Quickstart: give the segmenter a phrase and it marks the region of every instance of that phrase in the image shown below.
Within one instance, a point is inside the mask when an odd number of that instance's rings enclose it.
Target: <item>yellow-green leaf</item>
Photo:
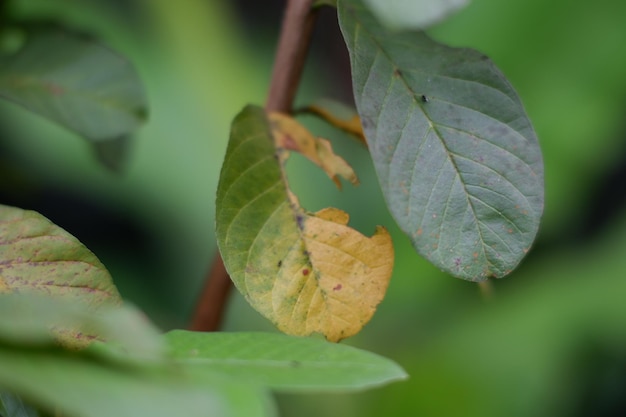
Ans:
[[[84,246],[77,239],[36,212],[0,205],[0,294],[13,293],[60,298],[75,304],[79,303],[92,311],[105,306],[118,306],[121,302],[121,298],[108,272],[95,255]],[[67,328],[56,328],[55,333],[61,343],[76,347],[83,347],[99,336],[94,333],[88,333],[71,326]]]
[[[329,141],[315,136],[307,129],[297,121],[291,117],[285,114],[276,112],[269,113],[269,118],[276,147],[287,152],[291,150],[297,151],[323,169],[340,190],[341,186],[338,176],[342,177],[349,181],[356,186],[359,182],[357,176],[349,164],[342,158],[335,154]],[[289,154],[284,154],[285,159]]]
[[[372,237],[368,237],[347,226],[348,214],[331,207],[314,214],[304,211],[290,191],[285,179],[283,150],[276,148],[272,125],[265,111],[258,107],[248,106],[235,118],[217,192],[217,240],[227,269],[235,284],[251,305],[283,331],[295,335],[323,334],[328,340],[337,341],[355,334],[368,322],[385,293],[393,268],[393,249],[390,235],[380,226]]]

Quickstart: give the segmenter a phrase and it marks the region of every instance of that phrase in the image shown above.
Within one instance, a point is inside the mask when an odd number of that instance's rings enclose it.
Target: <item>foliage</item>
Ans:
[[[445,271],[471,281],[503,276],[515,268],[535,238],[543,203],[543,168],[536,138],[515,92],[492,63],[473,51],[448,48],[433,41],[420,32],[399,35],[374,21],[358,1],[338,1],[342,28],[351,54],[357,106],[371,155],[391,212],[419,252]],[[362,389],[406,377],[403,371],[390,361],[356,350],[318,340],[259,333],[203,334],[175,331],[162,336],[132,308],[84,310],[9,295],[0,302],[11,311],[26,311],[19,321],[2,321],[1,364],[0,385],[48,411],[58,408],[70,415],[166,414],[212,412],[228,415],[270,415],[275,413],[268,391],[328,391]],[[339,185],[338,174],[356,183],[355,173],[326,141],[311,135],[299,136],[300,124],[280,127],[283,115],[269,114],[257,107],[247,107],[234,122],[218,191],[217,212],[217,237],[232,278],[250,303],[284,331],[295,334],[323,333],[330,341],[356,334],[370,318],[386,290],[393,262],[389,235],[381,226],[371,239],[347,227],[347,213],[330,207],[314,214],[306,212],[288,186],[284,165],[289,151],[301,152],[319,165]],[[146,113],[142,90],[132,70],[121,76],[132,89],[103,88],[122,95],[110,99],[130,105],[110,118],[109,97],[101,102],[105,116],[83,103],[75,110],[86,115],[62,119],[67,103],[59,104],[46,81],[37,85],[35,101],[29,102],[31,91],[3,95],[94,140],[71,123],[90,119],[108,143],[130,134]],[[71,249],[37,243],[34,248],[19,246],[19,240],[2,240],[2,247],[17,253],[1,260],[12,269],[26,259],[25,268],[42,267],[55,276],[40,286],[41,270],[10,275],[0,271],[0,292],[21,293],[34,286],[46,292],[74,273],[55,266],[81,264],[83,256],[94,256],[83,247]],[[107,339],[79,352],[66,351],[47,338],[49,328],[59,323],[72,324],[75,337]],[[35,214],[3,206],[9,232],[25,238],[13,225],[15,216],[35,218],[56,231],[37,235],[45,238],[65,233]],[[73,286],[95,291],[99,285],[111,285],[108,274],[97,260],[91,262],[104,278],[78,277],[88,281]],[[0,415],[22,401],[11,394],[0,393]],[[396,41],[418,46],[407,63]],[[423,137],[425,149],[404,148],[407,138]],[[263,184],[278,191],[267,201],[258,201]],[[386,56],[375,70],[368,54],[376,50]],[[428,77],[455,78],[457,83],[440,82],[428,90]],[[246,168],[261,160],[269,168],[250,173]],[[237,141],[249,141],[251,150],[237,154]],[[29,337],[14,339],[19,330],[33,328]],[[412,67],[427,68],[432,72],[413,76]],[[253,127],[240,124],[244,115],[253,120]],[[406,166],[421,169],[406,178]],[[383,252],[366,246],[376,239]],[[402,160],[389,160],[390,150],[402,156]],[[20,286],[15,277],[27,277],[30,283]],[[432,20],[410,24],[419,30]],[[339,287],[348,298],[333,297]],[[121,134],[104,134],[105,129],[119,129]],[[371,37],[355,36],[364,27]],[[15,59],[6,58],[7,75]],[[380,94],[399,87],[389,98]],[[110,69],[99,64],[94,67],[110,74]],[[459,213],[470,213],[458,224]],[[100,89],[96,82],[87,91]],[[5,85],[16,87],[10,77]],[[35,304],[40,310],[27,312]],[[38,62],[34,69],[46,67]],[[132,98],[123,95],[132,90]]]

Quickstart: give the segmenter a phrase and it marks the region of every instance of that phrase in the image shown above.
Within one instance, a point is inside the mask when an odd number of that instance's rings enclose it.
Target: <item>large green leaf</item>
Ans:
[[[543,164],[538,141],[517,94],[501,73],[487,57],[471,49],[451,48],[437,43],[421,32],[391,33],[381,26],[359,0],[339,2],[339,20],[350,54],[356,103],[375,166],[388,206],[401,228],[411,239],[417,251],[443,270],[461,278],[476,281],[507,275],[518,263],[534,241],[543,207]]]
[[[64,298],[70,303],[79,303],[93,309],[109,306],[118,306],[121,302],[121,298],[108,272],[95,255],[71,235],[36,212],[0,205],[0,293],[16,293]],[[74,332],[66,335],[60,335],[65,343],[81,343],[92,339],[93,335]]]
[[[271,124],[265,110],[249,105],[233,121],[231,135],[218,186],[216,206],[217,240],[226,267],[235,284],[252,306],[273,322],[283,332],[296,335],[323,334],[328,340],[337,341],[357,333],[371,318],[384,295],[391,275],[393,263],[393,250],[390,235],[380,226],[372,237],[367,237],[347,226],[349,216],[341,210],[330,208],[314,213],[306,212],[288,188],[284,166],[289,149],[296,149],[326,168],[333,178],[339,160],[327,142],[317,141],[304,131],[302,126],[282,115],[273,115]]]
[[[183,369],[202,378],[216,373],[281,391],[318,391],[359,390],[407,378],[405,371],[392,361],[381,356],[345,345],[329,343],[319,339],[296,337],[270,333],[202,333],[183,331],[173,331],[165,335],[175,360]]]
[[[147,113],[145,93],[135,70],[127,60],[89,38],[57,29],[53,30],[38,30],[28,34],[27,41],[17,53],[0,59],[0,96],[58,123],[92,141],[98,141],[114,139],[132,132],[144,121]]]
[[[369,8],[383,24],[392,29],[423,29],[441,20],[467,4],[470,0],[363,0]],[[353,0],[339,0],[340,3],[351,3]]]

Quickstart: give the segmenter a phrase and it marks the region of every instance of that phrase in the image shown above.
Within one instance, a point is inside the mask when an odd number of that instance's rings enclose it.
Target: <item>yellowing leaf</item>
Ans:
[[[342,158],[336,155],[333,151],[330,142],[324,139],[316,137],[307,129],[293,118],[285,114],[276,112],[269,113],[269,118],[276,147],[288,151],[293,150],[298,152],[322,168],[341,190],[341,184],[338,178],[338,174],[355,185],[359,183],[356,175],[348,163]]]
[[[369,321],[385,294],[392,271],[394,255],[391,237],[383,227],[378,227],[371,239],[348,227],[348,214],[335,208],[327,208],[313,215],[306,215],[287,262],[283,262],[278,272],[273,290],[272,309],[273,318],[279,329],[289,334],[302,335],[321,332],[329,341],[337,341],[355,334]],[[276,298],[280,299],[280,303],[275,303]]]
[[[328,340],[337,341],[355,334],[368,322],[384,295],[391,276],[394,256],[391,238],[384,228],[378,227],[374,235],[368,237],[347,226],[348,214],[335,208],[328,208],[314,214],[307,212],[298,205],[287,186],[284,169],[285,158],[276,156],[284,151],[275,149],[276,131],[264,110],[258,107],[247,106],[234,120],[230,140],[217,191],[217,239],[225,265],[235,284],[251,305],[284,332],[296,335],[323,334]]]
[[[307,107],[305,111],[315,114],[330,124],[354,136],[363,144],[367,146],[360,117],[355,110],[350,112],[351,114],[342,117],[332,112],[324,105],[320,104],[315,104]],[[324,100],[324,104],[328,101],[329,100]]]

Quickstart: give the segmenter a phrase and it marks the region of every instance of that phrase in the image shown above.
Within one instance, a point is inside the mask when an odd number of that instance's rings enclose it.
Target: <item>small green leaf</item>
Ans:
[[[323,334],[328,340],[337,341],[355,334],[369,321],[385,294],[393,267],[393,248],[389,234],[384,228],[378,227],[372,237],[367,237],[347,226],[349,216],[341,210],[328,208],[315,213],[305,212],[287,185],[284,163],[289,151],[304,148],[305,139],[289,129],[273,135],[267,113],[259,107],[247,106],[233,121],[231,135],[218,186],[216,205],[217,240],[226,268],[238,289],[253,307],[270,320],[283,332],[294,335]]]
[[[479,281],[508,274],[528,251],[536,235],[543,208],[543,163],[538,141],[517,94],[502,74],[488,58],[474,50],[448,47],[437,43],[421,32],[391,33],[380,25],[359,0],[340,2],[338,11],[342,31],[350,53],[355,99],[369,147],[387,204],[402,230],[409,236],[418,252],[444,271],[464,279]]]
[[[268,333],[201,333],[178,330],[167,333],[166,338],[173,356],[178,364],[184,369],[200,378],[218,374],[282,391],[316,391],[359,390],[381,385],[407,378],[403,369],[389,359],[350,346],[331,343],[318,339],[297,337]]]
[[[85,36],[77,35],[58,29],[29,33],[25,44],[16,54],[0,58],[0,96],[16,103],[69,129],[94,142],[114,139],[132,132],[145,120],[147,112],[145,93],[136,72],[127,60]]]
[[[449,15],[468,4],[470,0],[362,0],[381,23],[390,29],[395,30],[406,30],[411,29],[415,30],[424,29],[440,21]],[[344,3],[349,4],[358,2],[360,0],[340,0],[340,3]]]
[[[105,306],[118,306],[121,302],[121,298],[108,272],[95,255],[71,235],[36,212],[0,205],[0,294],[15,293],[65,298],[70,303],[79,303],[93,309]],[[75,333],[60,337],[69,343],[91,340],[93,335]]]
[[[29,405],[24,403],[20,397],[9,392],[0,390],[0,416],[5,417],[38,417],[39,415],[35,409]]]

